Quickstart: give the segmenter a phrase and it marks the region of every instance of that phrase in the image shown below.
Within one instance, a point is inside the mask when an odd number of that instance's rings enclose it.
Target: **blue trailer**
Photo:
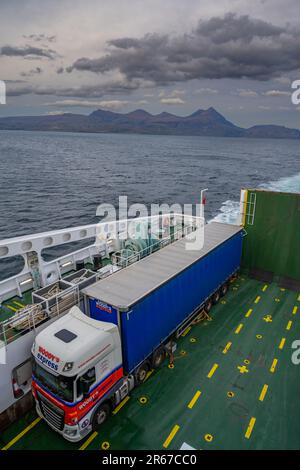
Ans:
[[[85,298],[86,312],[91,318],[117,324],[121,335],[124,372],[131,374],[135,373],[141,365],[151,358],[177,332],[183,330],[203,308],[210,309],[212,299],[218,300],[221,293],[225,293],[228,281],[240,267],[242,247],[242,227],[227,224],[212,222],[204,227],[204,247],[200,250],[191,251],[186,249],[186,240],[182,239],[145,258],[105,279],[101,280],[84,290]]]

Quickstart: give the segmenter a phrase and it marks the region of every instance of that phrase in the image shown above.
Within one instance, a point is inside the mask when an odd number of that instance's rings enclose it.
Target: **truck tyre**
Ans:
[[[223,285],[220,290],[221,297],[225,296],[228,290],[228,284],[226,283],[224,284]]]
[[[138,385],[142,384],[145,380],[148,372],[149,371],[149,367],[147,363],[146,362],[140,365],[135,373],[135,380],[137,385]]]
[[[219,290],[216,292],[215,292],[212,298],[212,301],[215,306],[219,301],[220,299],[220,294]]]
[[[205,304],[204,309],[207,314],[210,312],[213,305],[212,301],[210,298]]]
[[[93,431],[97,430],[99,427],[100,426],[106,421],[110,414],[110,407],[107,403],[100,405],[95,412],[92,421],[92,427]]]
[[[153,353],[152,360],[152,366],[154,369],[158,369],[161,366],[165,359],[166,355],[165,349],[162,347],[160,348],[159,348]]]

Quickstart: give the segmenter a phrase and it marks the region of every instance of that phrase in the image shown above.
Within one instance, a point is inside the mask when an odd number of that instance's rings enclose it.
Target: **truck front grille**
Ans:
[[[42,395],[38,393],[39,402],[41,411],[46,420],[47,421],[56,429],[60,431],[62,431],[64,427],[64,411],[54,405],[46,398]]]

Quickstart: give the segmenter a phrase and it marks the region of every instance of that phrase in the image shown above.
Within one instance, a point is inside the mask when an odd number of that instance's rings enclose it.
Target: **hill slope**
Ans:
[[[99,109],[88,115],[84,115],[67,113],[58,115],[26,116],[0,118],[0,130],[58,131],[73,132],[104,132],[127,133],[156,134],[183,135],[209,136],[263,138],[281,138],[300,139],[300,131],[296,129],[290,129],[283,126],[267,125],[254,126],[248,129],[241,128],[235,125],[211,107],[206,110],[199,110],[188,116],[183,117],[165,112],[155,115],[140,109],[124,114]]]

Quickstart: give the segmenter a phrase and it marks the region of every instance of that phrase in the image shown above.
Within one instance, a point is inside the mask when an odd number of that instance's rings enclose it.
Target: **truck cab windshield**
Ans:
[[[47,371],[34,361],[33,362],[33,373],[36,379],[47,389],[55,395],[65,401],[72,403],[74,400],[74,387],[75,377],[67,377],[60,375],[55,375]]]

